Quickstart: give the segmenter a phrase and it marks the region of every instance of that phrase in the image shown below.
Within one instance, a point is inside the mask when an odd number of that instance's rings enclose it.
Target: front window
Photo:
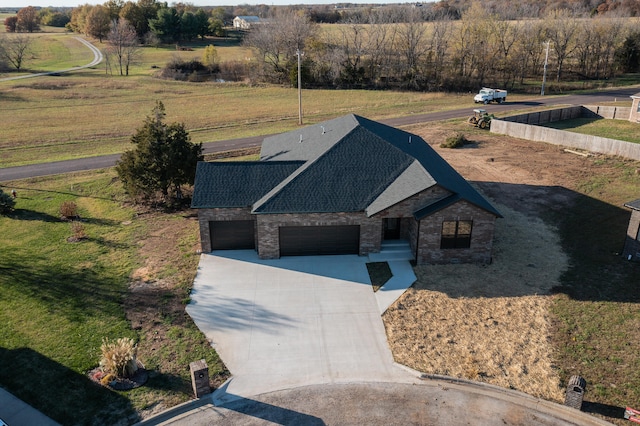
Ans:
[[[441,249],[470,248],[472,225],[472,221],[468,220],[458,220],[456,221],[444,221],[442,225],[441,242]]]

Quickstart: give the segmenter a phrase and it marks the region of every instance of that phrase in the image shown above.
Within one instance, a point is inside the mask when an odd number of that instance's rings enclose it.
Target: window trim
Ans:
[[[468,249],[471,245],[471,238],[473,230],[473,220],[461,220],[458,219],[454,220],[442,220],[441,232],[440,249]],[[461,223],[468,224],[469,233],[460,233]],[[454,233],[445,234],[445,226],[451,226],[452,222],[454,225]]]

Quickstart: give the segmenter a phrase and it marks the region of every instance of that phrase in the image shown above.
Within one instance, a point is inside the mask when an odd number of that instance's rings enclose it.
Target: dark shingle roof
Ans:
[[[640,210],[640,199],[639,199],[623,204],[627,207],[636,210]]]
[[[438,185],[456,196],[500,217],[500,213],[419,136],[352,114],[301,129],[265,138],[261,150],[261,161],[246,163],[205,163],[224,165],[213,167],[198,165],[193,207],[232,207],[253,205],[253,213],[345,212],[364,211],[370,216],[430,187]],[[203,189],[199,186],[215,186],[220,189]]]
[[[461,197],[474,205],[494,214],[498,217],[502,217],[500,213],[474,188],[420,137],[362,117],[357,117],[361,124],[387,140],[392,144],[417,160],[435,181],[440,186]]]
[[[414,160],[376,135],[372,134],[362,127],[356,127],[316,159],[307,163],[258,202],[253,208],[255,213],[314,212],[345,212],[364,211],[370,203],[402,173]]]
[[[303,164],[301,161],[295,161],[283,162],[277,161],[275,162],[198,162],[197,166],[192,203],[192,208],[241,207],[249,207]]]

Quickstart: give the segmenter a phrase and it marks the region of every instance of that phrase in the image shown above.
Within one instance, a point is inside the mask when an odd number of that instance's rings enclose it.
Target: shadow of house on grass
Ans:
[[[122,316],[121,305],[126,289],[115,275],[106,276],[97,272],[96,268],[106,267],[102,265],[95,265],[91,268],[79,269],[73,269],[67,265],[49,264],[42,259],[32,259],[34,257],[15,251],[0,251],[0,274],[4,288],[8,290],[19,292],[21,297],[37,299],[50,311],[62,315],[70,321],[78,322],[98,312],[118,318]]]
[[[57,422],[67,425],[86,424],[120,424],[124,418],[130,424],[140,420],[128,399],[93,382],[87,377],[72,370],[29,348],[8,349],[0,347],[0,385],[18,398],[29,404]]]
[[[61,221],[60,218],[49,214],[37,211],[17,208],[8,214],[6,216],[14,220],[31,221],[39,221],[53,223]]]

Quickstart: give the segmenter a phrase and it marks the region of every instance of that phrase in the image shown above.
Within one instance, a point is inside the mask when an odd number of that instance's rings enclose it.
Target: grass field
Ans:
[[[638,132],[638,124],[623,120],[592,119],[590,118],[577,118],[579,119],[565,120],[559,122],[549,123],[545,124],[545,127],[550,127],[555,129],[564,130],[577,133],[603,137],[636,143],[640,143],[640,132]]]
[[[193,43],[194,51],[176,51],[174,46],[143,48],[141,62],[132,68],[130,77],[108,76],[103,66],[58,76],[0,82],[0,113],[4,117],[0,139],[0,166],[12,166],[123,152],[129,148],[129,139],[159,99],[165,103],[168,122],[184,122],[194,142],[206,142],[287,131],[297,127],[298,109],[297,89],[275,86],[253,86],[237,83],[192,83],[162,80],[151,76],[175,55],[183,59],[199,58],[205,46],[213,42],[217,49],[220,61],[245,60],[252,54],[249,50],[239,45],[236,39],[211,39]],[[468,94],[433,94],[413,92],[370,91],[303,90],[302,99],[305,125],[348,113],[355,113],[376,119],[458,108],[463,105],[473,106]],[[54,70],[91,62],[91,53],[68,34],[33,34],[36,57],[28,66],[36,70]]]
[[[131,337],[146,346],[159,336],[144,328],[133,330],[124,306],[132,273],[145,262],[138,249],[153,227],[152,215],[139,215],[137,211],[122,204],[120,185],[114,181],[114,171],[100,171],[89,173],[21,181],[12,185],[18,192],[16,210],[10,215],[0,217],[0,232],[3,236],[0,246],[0,323],[0,382],[3,387],[63,424],[115,424],[123,418],[137,419],[136,410],[143,410],[161,400],[170,400],[173,405],[191,397],[187,363],[205,357],[213,376],[225,369],[204,337],[184,315],[170,315],[162,307],[175,297],[168,293],[154,307],[159,322],[164,323],[173,338],[161,348],[138,357],[153,372],[147,386],[127,393],[112,392],[94,384],[85,376],[85,372],[98,365],[101,338]],[[186,269],[186,276],[173,270],[175,261],[165,261],[157,275],[170,274],[180,277],[182,286],[189,289],[198,257],[193,255],[196,233],[191,233],[186,244],[174,239],[180,265]],[[79,242],[67,242],[73,233],[69,222],[60,219],[59,209],[62,201],[74,201],[88,238]],[[186,220],[179,215],[163,215],[163,219],[179,223]],[[184,290],[174,296],[184,299]]]

